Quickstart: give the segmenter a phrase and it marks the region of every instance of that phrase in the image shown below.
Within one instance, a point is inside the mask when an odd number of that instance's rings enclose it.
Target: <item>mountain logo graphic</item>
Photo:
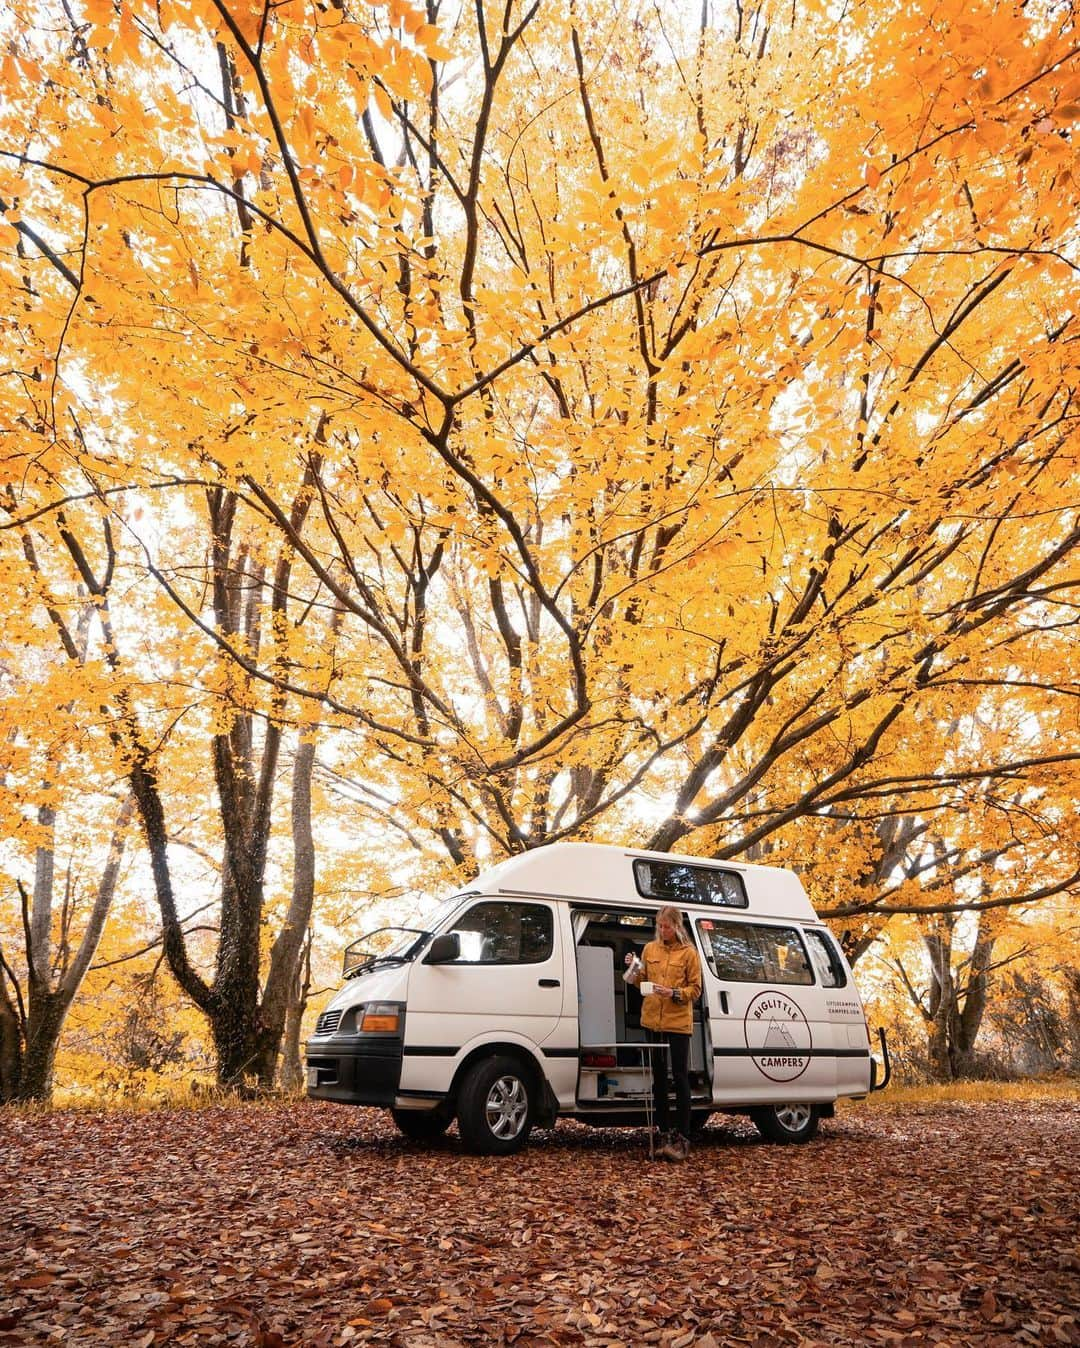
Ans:
[[[788,1028],[774,1019],[770,1024],[764,1040],[763,1049],[783,1053],[790,1050],[797,1050],[798,1044]]]

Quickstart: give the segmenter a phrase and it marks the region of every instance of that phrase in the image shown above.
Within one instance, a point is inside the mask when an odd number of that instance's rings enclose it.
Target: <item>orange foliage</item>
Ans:
[[[357,858],[361,889],[398,881],[402,843],[427,875],[567,834],[803,863],[820,905],[871,937],[892,909],[941,905],[947,870],[950,902],[1014,902],[1076,892],[1076,504],[1076,133],[1080,78],[1076,29],[1063,9],[953,0],[927,7],[750,4],[697,21],[651,7],[482,5],[441,32],[418,5],[262,6],[225,0],[83,0],[70,6],[17,3],[8,8],[0,162],[5,579],[26,575],[22,538],[34,539],[55,604],[71,606],[87,583],[63,531],[77,536],[92,574],[110,570],[111,635],[78,705],[134,709],[147,753],[166,726],[179,754],[243,713],[279,726],[322,726],[320,758],[394,841],[386,856]],[[236,582],[262,595],[279,556],[291,561],[289,604],[272,621],[230,630],[211,614],[204,501],[213,490],[234,494]],[[208,789],[191,760],[174,799]],[[41,588],[33,642],[48,646]]]

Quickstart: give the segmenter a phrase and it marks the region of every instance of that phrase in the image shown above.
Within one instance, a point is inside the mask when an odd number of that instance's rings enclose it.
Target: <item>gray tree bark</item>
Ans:
[[[970,1075],[974,1067],[976,1042],[986,1008],[995,938],[985,931],[985,915],[981,914],[971,957],[958,969],[952,968],[954,919],[941,917],[934,931],[923,933],[931,965],[931,984],[929,1002],[925,1013],[928,1029],[928,1049],[932,1072],[937,1080],[950,1081]]]
[[[279,1073],[279,1084],[282,1090],[293,1092],[300,1089],[304,1080],[303,1065],[301,1059],[301,1026],[310,991],[311,967],[312,931],[309,925],[300,961],[298,961],[293,990],[288,1002]]]
[[[291,819],[294,861],[292,891],[288,912],[271,950],[270,963],[262,998],[261,1017],[265,1041],[258,1064],[258,1075],[261,1086],[273,1085],[290,1011],[299,999],[301,986],[298,981],[301,952],[307,933],[314,899],[315,852],[311,818],[311,785],[316,746],[309,732],[301,741],[295,756],[292,783]],[[294,1033],[298,1044],[300,1017],[296,1015]],[[295,1051],[298,1072],[298,1046]]]

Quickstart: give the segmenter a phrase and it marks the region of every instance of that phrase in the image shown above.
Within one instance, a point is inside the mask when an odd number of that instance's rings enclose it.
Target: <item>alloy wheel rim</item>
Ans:
[[[808,1124],[811,1116],[811,1107],[804,1104],[790,1104],[775,1107],[775,1114],[778,1121],[787,1131],[796,1132],[802,1131]]]
[[[528,1100],[524,1085],[520,1079],[510,1076],[504,1076],[496,1080],[489,1090],[485,1110],[488,1127],[494,1136],[503,1141],[512,1139],[519,1135],[525,1123],[528,1107]]]

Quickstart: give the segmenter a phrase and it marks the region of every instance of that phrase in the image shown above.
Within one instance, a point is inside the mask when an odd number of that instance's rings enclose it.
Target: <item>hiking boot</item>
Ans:
[[[669,1146],[675,1136],[675,1133],[655,1128],[651,1132],[649,1140],[651,1155],[655,1158],[660,1158],[665,1147]]]
[[[688,1139],[677,1133],[673,1133],[658,1154],[662,1159],[677,1162],[681,1162],[687,1159],[690,1151],[690,1144]]]

